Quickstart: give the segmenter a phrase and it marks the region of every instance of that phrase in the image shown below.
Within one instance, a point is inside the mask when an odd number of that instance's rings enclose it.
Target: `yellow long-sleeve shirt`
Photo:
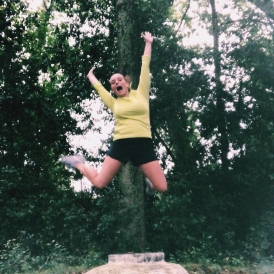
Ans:
[[[149,68],[150,62],[150,56],[142,56],[142,64],[141,71],[138,88],[135,90],[130,90],[129,97],[119,97],[116,99],[106,90],[100,82],[95,83],[94,86],[95,89],[98,93],[104,103],[112,112],[115,118],[115,126],[113,140],[128,138],[133,138],[142,137],[151,138],[151,133],[149,113],[149,100],[150,78],[150,72]]]

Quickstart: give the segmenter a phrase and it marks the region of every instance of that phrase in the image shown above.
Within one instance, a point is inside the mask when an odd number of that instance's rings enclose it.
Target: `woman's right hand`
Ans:
[[[87,75],[87,77],[91,83],[92,84],[96,83],[97,81],[98,83],[98,80],[94,74],[95,67],[92,67],[92,68]]]
[[[92,68],[87,75],[87,78],[91,78],[89,77],[93,75],[94,77],[94,73],[95,67],[92,67]]]

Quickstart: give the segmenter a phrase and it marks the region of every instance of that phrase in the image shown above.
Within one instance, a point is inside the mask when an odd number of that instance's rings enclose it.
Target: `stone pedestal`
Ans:
[[[188,272],[181,266],[177,264],[169,263],[165,262],[164,257],[164,253],[130,253],[126,254],[114,254],[108,256],[108,263],[105,265],[97,267],[85,273],[86,274],[188,274]]]

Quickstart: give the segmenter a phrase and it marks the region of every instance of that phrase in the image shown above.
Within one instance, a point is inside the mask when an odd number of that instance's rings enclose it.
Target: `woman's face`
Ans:
[[[112,75],[109,81],[111,85],[112,92],[117,96],[120,97],[124,97],[129,95],[129,83],[126,82],[124,76],[121,74],[117,73]]]

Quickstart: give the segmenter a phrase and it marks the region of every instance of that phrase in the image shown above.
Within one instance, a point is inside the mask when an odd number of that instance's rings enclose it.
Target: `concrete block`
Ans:
[[[164,257],[164,253],[158,252],[160,253],[138,253],[118,254],[108,255],[108,263],[105,265],[97,267],[85,273],[86,274],[189,274],[183,267],[178,264],[170,263],[165,262]]]

